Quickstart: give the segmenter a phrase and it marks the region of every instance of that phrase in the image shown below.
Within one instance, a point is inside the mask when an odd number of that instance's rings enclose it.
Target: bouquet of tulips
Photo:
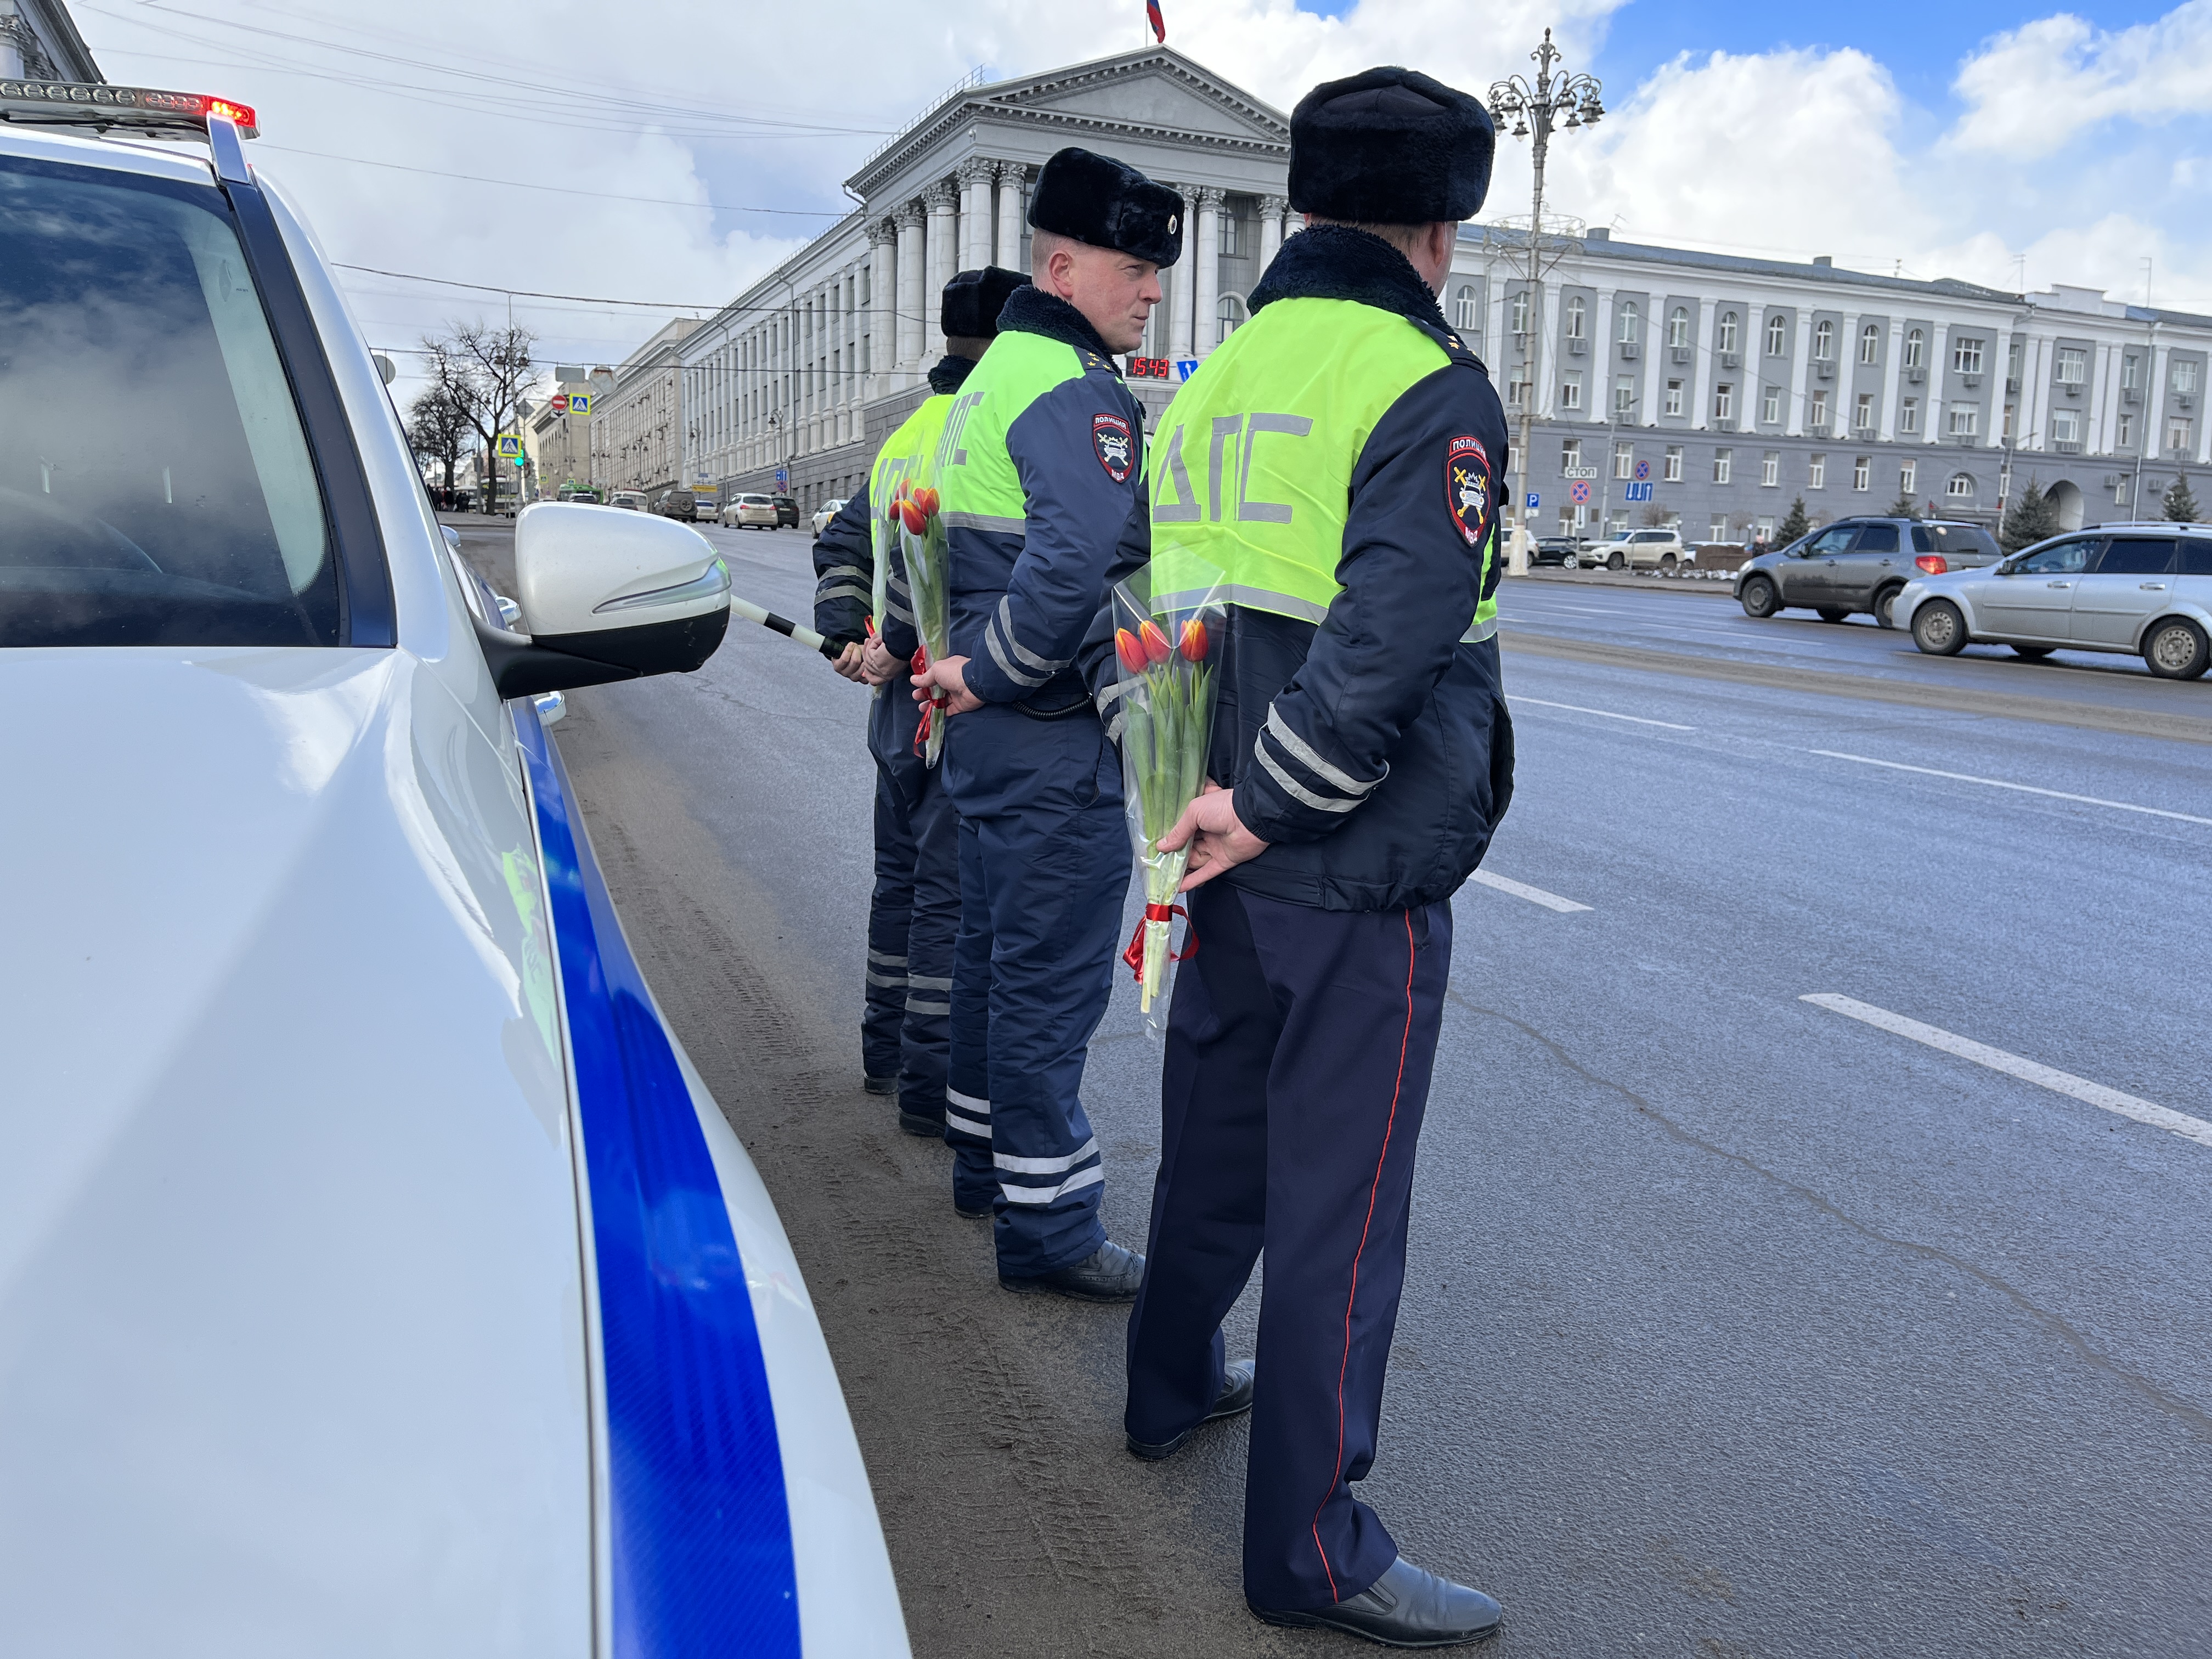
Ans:
[[[1170,951],[1171,920],[1182,908],[1174,902],[1188,863],[1188,848],[1164,853],[1158,846],[1200,792],[1206,780],[1215,677],[1212,657],[1220,632],[1221,602],[1211,590],[1195,605],[1170,607],[1155,615],[1118,583],[1113,590],[1122,715],[1121,738],[1127,821],[1145,886],[1145,910],[1124,956],[1140,987],[1140,1007],[1156,1030],[1161,1017],[1153,1008],[1164,996],[1172,963],[1182,958]],[[1197,948],[1192,939],[1182,957]]]
[[[950,655],[949,560],[939,491],[925,477],[924,482],[900,481],[885,511],[899,538],[920,643],[916,671]],[[928,765],[934,766],[940,757],[944,742],[945,693],[933,691],[917,739]]]

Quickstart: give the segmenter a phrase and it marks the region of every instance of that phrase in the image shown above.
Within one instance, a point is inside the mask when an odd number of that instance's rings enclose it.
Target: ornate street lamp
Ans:
[[[1542,335],[1539,287],[1545,171],[1548,144],[1556,125],[1570,131],[1595,125],[1603,114],[1601,82],[1587,73],[1554,72],[1561,56],[1547,27],[1540,46],[1529,55],[1538,68],[1534,82],[1519,73],[1493,83],[1489,89],[1488,108],[1501,130],[1510,118],[1513,137],[1533,137],[1533,201],[1528,235],[1527,275],[1529,309],[1528,358],[1520,421],[1520,465],[1514,478],[1515,501],[1522,504],[1515,515],[1525,532],[1510,556],[1510,566],[1517,573],[1526,569],[1524,546],[1534,542],[1525,505]]]

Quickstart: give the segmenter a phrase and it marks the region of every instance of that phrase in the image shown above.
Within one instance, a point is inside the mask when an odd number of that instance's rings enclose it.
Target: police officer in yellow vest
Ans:
[[[1107,1238],[1098,1216],[1103,1170],[1079,1094],[1087,1044],[1107,1006],[1117,927],[1131,869],[1118,763],[1073,661],[1106,589],[1105,571],[1141,491],[1143,416],[1114,358],[1136,348],[1182,242],[1183,202],[1176,193],[1115,160],[1068,148],[1042,168],[1030,205],[1032,287],[1017,291],[1000,314],[999,337],[951,407],[934,470],[949,543],[952,654],[920,679],[952,696],[943,771],[960,820],[961,927],[956,946],[947,1138],[957,1152],[953,1203],[963,1216],[992,1216],[999,1277],[1006,1289],[1111,1302],[1134,1296],[1142,1259]]]
[[[948,350],[928,374],[929,395],[884,443],[860,492],[848,500],[814,544],[816,629],[844,647],[835,665],[839,672],[878,687],[870,714],[867,744],[876,765],[874,833],[876,875],[869,918],[862,1044],[865,1085],[872,1093],[897,1093],[900,1126],[916,1135],[943,1136],[953,943],[958,916],[957,823],[938,769],[926,766],[915,743],[920,712],[903,684],[917,642],[910,595],[895,538],[871,508],[929,461],[954,398],[997,332],[997,318],[1007,298],[1028,280],[1018,273],[993,267],[957,274],[944,289],[939,319]],[[888,558],[875,558],[878,530]]]
[[[1375,1460],[1384,1371],[1404,1273],[1409,1192],[1449,967],[1453,895],[1477,865],[1510,794],[1511,744],[1493,635],[1505,420],[1486,373],[1437,309],[1461,220],[1478,210],[1489,181],[1494,131],[1478,101],[1413,71],[1382,68],[1315,88],[1292,117],[1290,199],[1308,217],[1249,295],[1251,318],[1199,367],[1152,440],[1149,586],[1156,605],[1224,580],[1229,605],[1206,793],[1164,847],[1195,834],[1185,888],[1199,950],[1176,980],[1164,1066],[1162,1146],[1142,1289],[1130,1321],[1125,1432],[1133,1455],[1167,1457],[1207,1419],[1252,1410],[1243,1559],[1247,1602],[1269,1623],[1333,1626],[1395,1646],[1441,1646],[1481,1638],[1498,1626],[1497,1602],[1403,1560],[1382,1520],[1350,1492]],[[1220,1323],[1265,1251],[1256,1364],[1225,1364]],[[1085,657],[1110,674],[1102,626]]]

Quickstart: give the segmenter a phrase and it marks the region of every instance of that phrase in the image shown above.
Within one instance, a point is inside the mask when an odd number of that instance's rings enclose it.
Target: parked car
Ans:
[[[6,1313],[0,1372],[0,1650],[12,1654],[291,1656],[904,1655],[908,1648],[866,1472],[800,1270],[748,1153],[691,1066],[632,954],[539,701],[563,690],[699,667],[727,628],[729,575],[703,537],[666,520],[544,501],[523,507],[513,532],[516,623],[448,549],[367,343],[309,228],[246,155],[253,113],[229,102],[131,88],[11,80],[0,86],[0,304],[11,397],[0,400],[0,866],[10,872],[0,980],[0,1182]],[[116,410],[129,410],[129,466],[117,465]]]
[[[2212,663],[2212,526],[2159,522],[2111,525],[2051,538],[1993,565],[1922,575],[1906,585],[1895,600],[1893,615],[1924,653],[1949,656],[1974,642],[2003,643],[2024,659],[2039,659],[2057,649],[2140,654],[2153,674],[2172,679],[2200,678]]]
[[[1734,592],[1748,616],[1764,619],[1788,608],[1813,609],[1825,622],[1839,623],[1853,613],[1869,614],[1884,629],[1893,625],[1892,606],[1914,575],[1996,565],[2003,555],[1985,527],[1961,521],[1873,517],[1844,519],[1747,562],[1738,572]]]
[[[1694,562],[1694,551],[1685,545],[1678,529],[1653,528],[1632,531],[1615,538],[1591,544],[1580,554],[1580,562],[1619,571],[1624,568],[1673,570],[1678,566]]]
[[[826,501],[812,516],[811,522],[812,533],[817,537],[823,533],[830,522],[847,503],[843,497]]]
[[[720,520],[723,526],[769,530],[778,526],[779,516],[774,498],[765,494],[748,493],[736,495],[720,509]]]
[[[698,515],[697,496],[689,487],[675,486],[661,491],[653,502],[653,511],[659,515],[684,522],[695,522]]]
[[[777,515],[777,522],[781,526],[797,528],[800,522],[800,515],[796,498],[788,495],[776,495],[773,499]]]
[[[607,504],[611,507],[639,511],[645,511],[647,505],[647,499],[642,492],[629,490],[616,490],[611,493]]]
[[[1531,568],[1550,565],[1557,565],[1568,569],[1577,568],[1583,561],[1583,540],[1577,537],[1563,535],[1536,538],[1531,546],[1528,561]]]

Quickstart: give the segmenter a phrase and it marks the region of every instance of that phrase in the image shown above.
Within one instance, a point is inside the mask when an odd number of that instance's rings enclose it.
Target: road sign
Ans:
[[[1650,462],[1646,460],[1639,460],[1635,464],[1634,477],[1636,481],[1641,483],[1648,480],[1650,477]]]
[[[568,411],[568,395],[562,392],[554,392],[549,401],[550,412],[556,415],[566,415]]]
[[[1540,506],[1540,498],[1539,494],[1535,492],[1530,492],[1527,496],[1527,509],[1533,512],[1538,509]]]
[[[586,393],[568,394],[568,409],[569,413],[580,416],[588,416],[592,411],[593,394]]]
[[[1649,481],[1631,482],[1625,489],[1625,500],[1631,503],[1650,501],[1653,498],[1654,485]]]
[[[1577,466],[1563,468],[1563,477],[1570,480],[1585,479],[1595,479],[1600,475],[1596,467]]]
[[[1591,498],[1590,486],[1586,480],[1578,479],[1571,486],[1571,499],[1573,504],[1579,506],[1587,505]]]
[[[1188,380],[1194,372],[1198,365],[1198,359],[1177,359],[1174,364],[1178,381]]]
[[[789,475],[787,469],[778,468],[774,475],[778,489],[787,489],[789,482]]]
[[[522,441],[519,434],[509,433],[498,434],[495,441],[495,453],[501,459],[512,459],[522,454]]]

